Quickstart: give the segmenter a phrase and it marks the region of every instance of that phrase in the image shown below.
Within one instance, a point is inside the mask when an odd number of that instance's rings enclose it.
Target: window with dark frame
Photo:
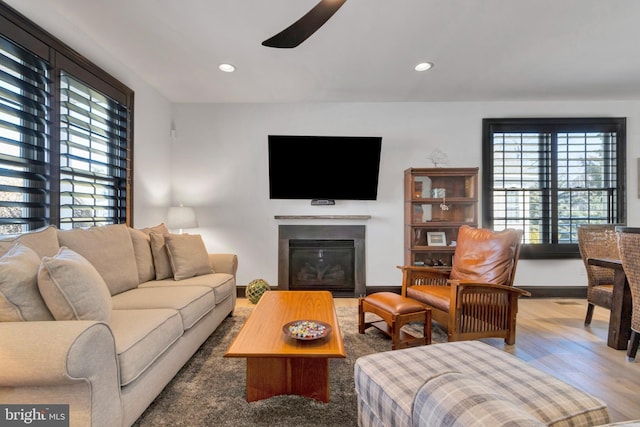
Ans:
[[[133,91],[5,4],[0,1],[0,235],[30,231],[48,225],[55,225],[63,229],[120,223],[132,224],[133,218],[132,200],[133,148]]]
[[[626,222],[625,190],[626,118],[509,118],[509,119],[483,119],[483,227],[495,229],[516,228],[524,231],[521,259],[580,258],[577,243],[577,227],[582,224],[617,224]]]
[[[49,173],[49,158],[50,124],[51,119],[50,96],[51,89],[49,68],[47,62],[5,38],[0,37],[0,234],[16,233],[41,227],[48,224],[50,190],[48,181]]]
[[[127,112],[126,108],[95,90],[63,72],[60,81],[60,228],[64,229],[126,222],[126,198],[127,148],[126,140]]]

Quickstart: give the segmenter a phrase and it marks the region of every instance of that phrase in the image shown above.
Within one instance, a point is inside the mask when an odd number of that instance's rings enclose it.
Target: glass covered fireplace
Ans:
[[[305,240],[298,239],[289,241],[289,290],[305,290],[324,289],[333,291],[353,293],[355,289],[354,272],[354,240]]]
[[[335,296],[356,297],[366,294],[364,254],[364,243],[365,226],[313,226],[309,225],[293,226],[280,225],[279,229],[278,288],[288,290],[327,290],[332,292]]]

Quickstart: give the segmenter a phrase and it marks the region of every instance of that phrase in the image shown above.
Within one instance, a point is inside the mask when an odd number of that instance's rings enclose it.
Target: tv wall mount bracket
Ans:
[[[335,205],[335,200],[331,199],[315,199],[311,200],[311,205],[314,206],[322,206]]]

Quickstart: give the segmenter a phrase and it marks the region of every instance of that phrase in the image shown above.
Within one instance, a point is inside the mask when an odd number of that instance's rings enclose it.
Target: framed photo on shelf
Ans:
[[[427,232],[427,245],[430,246],[447,246],[445,232]]]

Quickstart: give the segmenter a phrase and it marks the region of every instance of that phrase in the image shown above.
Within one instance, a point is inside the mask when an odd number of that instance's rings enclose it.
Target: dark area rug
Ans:
[[[364,335],[358,334],[357,307],[336,307],[347,355],[346,359],[330,359],[330,403],[325,403],[297,396],[278,396],[251,403],[246,402],[245,378],[246,358],[224,358],[223,355],[251,311],[252,307],[235,309],[233,317],[227,318],[209,338],[136,422],[134,426],[144,427],[153,426],[268,426],[272,427],[357,426],[357,410],[353,371],[354,364],[357,358],[369,354],[390,350],[392,341],[374,328],[370,328]],[[433,329],[433,342],[446,342],[446,333],[434,322]],[[413,335],[420,334],[422,324],[407,325]]]

